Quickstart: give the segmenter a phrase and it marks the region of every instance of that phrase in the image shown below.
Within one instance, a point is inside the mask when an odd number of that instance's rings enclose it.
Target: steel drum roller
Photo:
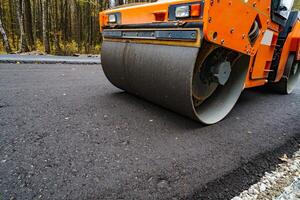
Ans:
[[[243,55],[233,64],[230,78],[224,86],[218,86],[211,96],[206,99],[199,105],[195,106],[193,95],[193,77],[197,74],[195,71],[200,50],[199,48],[178,46],[156,45],[133,43],[104,41],[102,47],[102,66],[105,74],[111,83],[121,89],[150,101],[205,124],[213,124],[223,119],[230,111],[236,102],[244,86],[244,83],[248,68],[249,57]]]

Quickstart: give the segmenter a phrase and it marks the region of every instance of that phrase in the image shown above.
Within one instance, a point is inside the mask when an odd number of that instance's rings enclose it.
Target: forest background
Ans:
[[[99,54],[101,50],[101,36],[99,30],[99,26],[98,13],[103,10],[116,6],[124,4],[140,2],[150,2],[154,0],[0,0],[0,54],[7,53],[15,53],[32,52],[62,55],[87,54]],[[300,9],[300,0],[296,0],[294,4],[294,9]]]

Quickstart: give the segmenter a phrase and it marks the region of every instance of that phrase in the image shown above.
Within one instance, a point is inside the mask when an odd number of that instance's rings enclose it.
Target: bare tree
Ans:
[[[60,42],[59,38],[59,34],[58,31],[59,33],[58,22],[58,5],[57,0],[54,0],[54,40],[55,52],[56,54],[60,54],[61,52]]]
[[[3,38],[4,46],[5,44],[5,49],[7,53],[11,53],[12,52],[11,49],[7,35],[2,23],[1,16],[2,18],[1,8],[0,11],[0,32]]]
[[[109,0],[109,7],[112,8],[116,6],[116,0]]]
[[[42,16],[43,32],[43,40],[45,51],[48,55],[50,52],[50,45],[49,40],[48,23],[48,0],[42,0]]]
[[[118,5],[122,5],[127,3],[126,2],[125,0],[118,0]]]
[[[117,6],[127,1],[129,2],[140,1],[151,1],[149,0],[65,0],[0,0],[0,9],[3,15],[1,19],[2,23],[7,34],[8,42],[9,40],[12,49],[18,48],[19,52],[24,52],[35,49],[44,50],[48,53],[65,54],[69,55],[76,53],[98,53],[100,49],[101,39],[99,31],[99,21],[98,12],[109,8],[109,2],[112,7]],[[5,44],[0,47],[5,51]],[[2,35],[0,32],[0,42],[2,42]]]
[[[32,49],[34,49],[34,41],[32,27],[33,29],[32,22],[32,16],[31,5],[30,0],[24,0],[24,6],[25,4],[24,11],[24,20],[25,30],[29,47]]]
[[[21,52],[25,52],[29,51],[29,49],[27,43],[27,39],[24,27],[24,12],[25,4],[24,0],[15,0],[16,10],[19,25],[20,33],[19,50]]]

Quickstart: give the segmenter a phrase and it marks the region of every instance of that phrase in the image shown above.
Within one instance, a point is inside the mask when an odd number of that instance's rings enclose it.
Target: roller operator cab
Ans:
[[[100,12],[100,24],[103,41],[101,56],[103,71],[112,84],[121,89],[205,124],[213,124],[223,119],[231,110],[237,101],[243,89],[265,85],[284,94],[292,93],[300,73],[299,61],[300,57],[300,24],[298,11],[291,11],[293,0],[211,0],[207,1],[191,0],[162,0],[154,3],[147,3],[131,4]]]

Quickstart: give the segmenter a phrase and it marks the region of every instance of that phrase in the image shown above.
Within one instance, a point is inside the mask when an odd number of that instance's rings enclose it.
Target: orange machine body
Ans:
[[[105,11],[99,14],[101,31],[106,30],[112,30],[117,26],[124,26],[129,32],[132,30],[161,30],[158,25],[161,24],[172,24],[172,28],[163,28],[163,30],[197,30],[198,40],[185,41],[171,40],[155,40],[147,38],[128,38],[124,39],[108,38],[104,37],[104,40],[143,43],[159,44],[181,46],[201,47],[202,41],[205,40],[243,54],[250,55],[249,71],[245,83],[245,88],[260,86],[267,83],[269,74],[272,72],[271,66],[279,34],[281,30],[281,26],[273,22],[271,18],[271,0],[265,0],[261,1],[253,0],[212,0],[208,1],[190,0],[172,0],[168,1],[160,1],[153,3],[139,4],[129,5]],[[279,81],[283,75],[286,62],[290,52],[296,53],[298,61],[300,58],[300,23],[298,19],[293,29],[289,34],[283,47],[278,68],[274,82]],[[172,19],[169,12],[170,6],[175,5],[185,4],[190,3],[194,5],[191,9],[195,16],[188,19]],[[253,41],[249,40],[248,35],[255,20],[258,23],[259,31],[257,38]],[[112,24],[108,22],[109,15],[116,13],[120,16],[118,24]],[[184,25],[188,23],[198,23],[199,27],[188,28]],[[142,27],[143,24],[151,25],[156,24],[157,26]]]
[[[296,59],[299,60],[300,60],[300,22],[298,21],[291,32],[289,34],[283,47],[282,53],[281,55],[280,62],[278,68],[278,72],[276,77],[276,81],[279,81],[282,76],[284,72],[285,66],[290,52],[292,52],[296,54]]]

